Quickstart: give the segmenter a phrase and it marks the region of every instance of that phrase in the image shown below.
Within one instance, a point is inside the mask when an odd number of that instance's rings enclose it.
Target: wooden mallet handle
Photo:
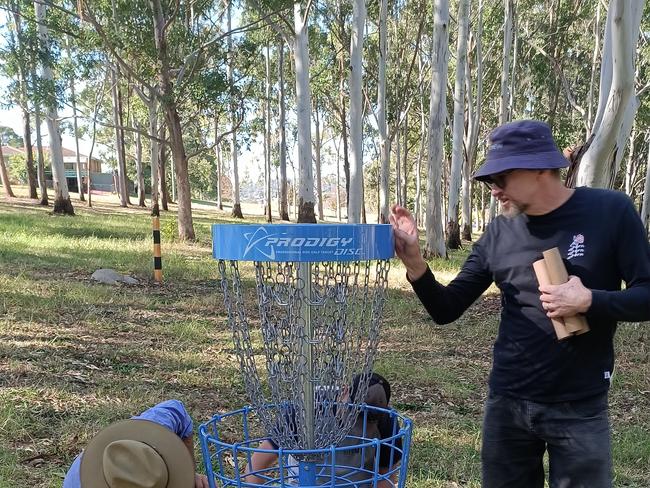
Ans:
[[[567,271],[557,247],[556,247],[543,252],[543,254],[551,284],[558,285],[566,283],[569,279]],[[567,332],[581,334],[590,330],[586,320],[581,314],[563,318]]]
[[[552,284],[550,280],[546,263],[544,259],[541,259],[533,263],[533,267],[539,284],[541,286]],[[554,328],[558,340],[563,340],[569,338],[572,334],[567,331],[565,325],[564,320],[561,318],[552,318],[550,319]]]

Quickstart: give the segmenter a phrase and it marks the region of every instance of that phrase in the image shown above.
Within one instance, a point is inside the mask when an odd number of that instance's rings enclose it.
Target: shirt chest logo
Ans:
[[[584,235],[578,234],[573,236],[573,241],[569,247],[567,253],[567,259],[570,259],[584,256],[585,248],[584,240],[585,241]]]

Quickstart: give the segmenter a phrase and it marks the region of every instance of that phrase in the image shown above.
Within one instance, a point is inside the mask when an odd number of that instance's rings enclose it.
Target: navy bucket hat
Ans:
[[[508,123],[493,130],[489,136],[489,145],[486,158],[484,162],[474,175],[475,180],[488,181],[490,176],[507,170],[520,169],[538,170],[566,168],[569,162],[555,144],[550,128],[546,123],[534,120],[522,120]]]

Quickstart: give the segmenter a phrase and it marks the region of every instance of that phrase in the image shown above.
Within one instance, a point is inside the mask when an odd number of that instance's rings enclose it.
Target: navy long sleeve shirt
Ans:
[[[606,391],[609,386],[614,366],[613,338],[618,321],[650,321],[650,246],[638,214],[629,198],[621,192],[579,187],[563,205],[545,215],[538,216],[496,217],[475,245],[457,277],[446,286],[437,282],[430,270],[412,284],[414,290],[434,321],[442,324],[454,321],[494,282],[500,288],[502,308],[500,324],[493,351],[493,367],[490,377],[490,388],[497,393],[540,402],[556,402],[580,399]],[[537,280],[532,266],[533,262],[543,257],[541,252],[558,246],[569,274],[579,276],[584,285],[592,290],[592,303],[586,315],[591,331],[558,343],[551,321],[542,308]]]

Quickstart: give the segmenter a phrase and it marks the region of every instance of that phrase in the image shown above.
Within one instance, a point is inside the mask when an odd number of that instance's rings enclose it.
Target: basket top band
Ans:
[[[246,224],[212,224],[213,256],[216,259],[243,261],[301,262],[360,261],[391,259],[394,254],[394,240],[392,227],[388,224],[268,224],[264,225]]]

